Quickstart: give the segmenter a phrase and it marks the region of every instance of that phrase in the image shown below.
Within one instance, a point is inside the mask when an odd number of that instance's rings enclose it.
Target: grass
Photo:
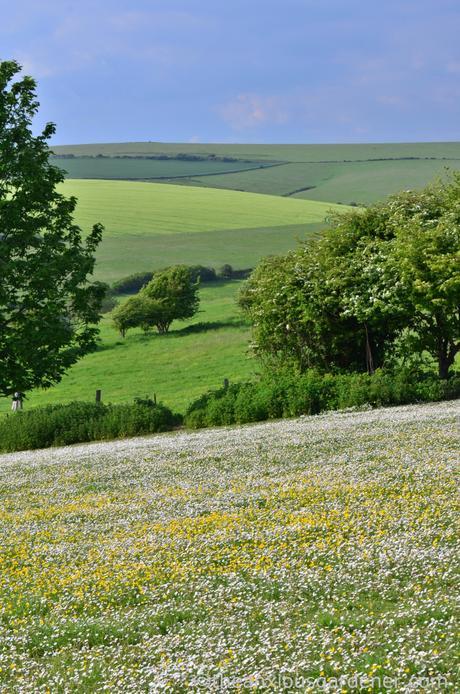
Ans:
[[[364,161],[358,162],[308,163],[295,163],[253,171],[238,172],[223,176],[193,177],[190,182],[194,185],[213,186],[220,188],[229,188],[273,195],[291,196],[298,198],[350,204],[350,203],[367,204],[407,188],[422,188],[435,178],[445,175],[446,166],[452,169],[460,169],[460,160],[437,160]],[[188,183],[186,178],[182,183]]]
[[[197,264],[218,268],[226,262],[239,269],[255,267],[258,262],[264,255],[285,253],[295,247],[299,241],[317,233],[324,224],[312,223],[313,224],[211,231],[198,233],[181,233],[152,235],[144,234],[122,234],[106,235],[97,252],[96,274],[98,279],[112,282],[135,272],[153,270],[180,263],[192,265]]]
[[[160,436],[109,443],[0,456],[0,689],[16,694],[43,691],[179,692],[184,691],[325,691],[454,691],[459,678],[455,597],[459,571],[456,463],[458,403],[444,404],[321,416],[241,428]]]
[[[264,196],[227,190],[219,190],[163,184],[140,182],[88,180],[67,180],[62,186],[65,193],[78,197],[76,220],[85,229],[98,220],[106,226],[106,235],[129,234],[168,235],[178,233],[201,233],[209,231],[275,227],[283,225],[301,225],[322,222],[331,206],[327,203],[283,199],[276,196]]]
[[[305,144],[254,144],[178,143],[142,142],[129,142],[127,143],[112,143],[54,146],[52,150],[59,154],[72,154],[76,156],[94,156],[101,154],[108,156],[136,156],[165,154],[173,157],[181,153],[205,156],[212,154],[227,156],[254,161],[304,161],[322,162],[327,161],[352,161],[369,159],[411,157],[460,158],[460,142],[396,143],[334,144],[309,145]]]
[[[84,179],[139,179],[174,178],[186,176],[200,176],[238,171],[248,169],[257,168],[261,165],[257,162],[234,162],[212,161],[162,160],[151,160],[131,158],[119,159],[97,158],[78,158],[56,159],[52,162],[66,171],[69,178]]]
[[[149,167],[152,174],[165,178],[173,171],[183,171],[186,176],[176,182],[181,184],[251,192],[283,196],[288,195],[315,200],[346,203],[357,202],[361,204],[374,201],[401,189],[422,187],[435,177],[443,175],[446,165],[455,170],[460,168],[460,142],[447,143],[404,143],[336,145],[274,145],[130,143],[60,147],[54,148],[59,154],[120,156],[129,157],[166,154],[173,157],[182,154],[226,156],[239,159],[239,162],[225,162],[225,173],[200,177],[200,167],[206,167],[207,162],[186,162],[175,160],[146,162],[134,159],[83,159],[67,160],[71,176],[100,177],[132,178],[136,169],[147,176]],[[204,173],[212,173],[212,167],[223,164],[215,161]],[[265,163],[269,168],[253,168],[256,164]],[[231,174],[232,167],[240,170]],[[270,166],[275,162],[282,165]],[[66,163],[58,161],[65,168]]]
[[[248,354],[249,326],[243,322],[236,305],[236,295],[241,282],[234,281],[203,286],[200,291],[201,301],[200,313],[187,322],[174,322],[169,335],[161,336],[154,333],[147,336],[139,329],[128,332],[127,337],[123,340],[113,327],[109,316],[104,317],[101,326],[100,347],[97,351],[86,356],[70,369],[59,385],[47,390],[37,390],[29,394],[26,403],[27,408],[50,403],[65,403],[74,400],[93,401],[96,389],[102,389],[103,401],[112,403],[131,402],[135,396],[155,395],[174,410],[184,411],[189,402],[208,389],[221,386],[224,378],[234,380],[248,377],[254,372],[255,364]],[[10,405],[9,400],[2,398],[0,402],[0,412],[8,412]]]
[[[76,220],[86,231],[98,220],[106,226],[102,243],[97,252],[96,277],[110,283],[131,273],[156,269],[177,263],[210,265],[217,268],[228,262],[236,268],[254,267],[263,255],[283,253],[294,247],[298,240],[316,232],[321,226],[329,210],[333,207],[328,203],[322,203],[230,191],[131,181],[67,180],[62,187],[66,194],[78,197]]]

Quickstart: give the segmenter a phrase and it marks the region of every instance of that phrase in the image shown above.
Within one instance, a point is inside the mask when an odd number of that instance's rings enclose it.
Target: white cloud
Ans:
[[[266,124],[273,125],[286,123],[290,118],[286,110],[281,97],[277,96],[267,96],[247,93],[238,95],[233,99],[220,106],[218,110],[223,120],[227,123],[235,130],[242,130],[254,128]]]
[[[23,74],[31,75],[35,79],[42,79],[56,74],[57,70],[50,64],[43,60],[38,59],[27,54],[19,52],[15,57],[22,67]]]

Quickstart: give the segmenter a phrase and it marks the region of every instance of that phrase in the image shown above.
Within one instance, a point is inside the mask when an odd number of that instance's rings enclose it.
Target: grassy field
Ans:
[[[435,178],[445,176],[447,169],[455,170],[460,168],[460,160],[394,160],[390,161],[374,161],[319,163],[291,163],[269,168],[207,177],[186,179],[180,182],[193,185],[212,186],[220,188],[229,188],[267,194],[348,204],[352,203],[367,204],[404,189],[423,187]]]
[[[69,146],[54,148],[59,155],[72,154],[77,159],[57,160],[58,165],[68,168],[71,177],[91,177],[124,178],[167,178],[174,171],[181,171],[185,176],[176,182],[188,185],[228,189],[282,196],[291,195],[308,199],[344,203],[356,202],[362,204],[374,201],[402,189],[422,187],[434,178],[444,175],[445,167],[460,170],[460,143],[421,143],[334,145],[266,145],[168,144],[151,142]],[[206,157],[212,154],[222,157],[238,158],[240,162],[213,162],[208,174],[212,172],[212,166],[226,166],[219,174],[200,176],[199,172],[208,162],[185,162],[181,160],[154,161],[148,162],[134,157],[166,155],[170,157],[185,155]],[[78,159],[78,155],[97,157],[98,153],[108,157],[133,157],[124,159]],[[269,165],[275,161],[281,165],[267,168],[252,168],[264,162]],[[232,167],[240,170],[231,174]],[[139,175],[132,175],[137,170]]]
[[[254,168],[261,166],[258,162],[228,162],[207,160],[203,161],[191,161],[175,159],[167,160],[153,160],[133,158],[114,159],[110,158],[78,158],[56,159],[52,162],[66,171],[69,178],[86,179],[143,179],[168,178],[172,179],[182,177],[212,175]],[[262,166],[271,166],[266,163]]]
[[[356,413],[333,414],[240,428],[157,436],[148,438],[0,456],[0,568],[0,690],[14,694],[42,692],[331,691],[454,692],[458,686],[456,607],[459,563],[458,530],[457,402]]]
[[[403,143],[327,144],[250,144],[180,143],[139,142],[130,142],[126,143],[113,143],[53,146],[53,151],[58,155],[72,154],[76,156],[96,156],[100,154],[107,156],[140,156],[165,154],[172,157],[184,154],[203,156],[215,155],[231,157],[253,161],[283,161],[287,162],[304,161],[320,162],[329,161],[350,161],[387,158],[415,157],[420,158],[460,158],[460,142]]]
[[[101,221],[106,228],[106,235],[143,234],[153,235],[212,231],[287,225],[299,225],[323,221],[331,207],[329,203],[313,202],[301,200],[288,200],[275,196],[264,196],[227,190],[218,190],[140,182],[85,180],[67,180],[61,187],[67,195],[74,195],[79,199],[75,217],[78,224],[87,228],[95,221]]]
[[[102,244],[98,251],[96,274],[99,279],[113,281],[134,272],[146,271],[177,263],[209,265],[216,268],[227,262],[238,268],[253,267],[262,256],[272,253],[282,253],[294,247],[298,238],[304,238],[319,229],[328,211],[335,207],[327,203],[322,203],[230,191],[130,181],[68,180],[61,186],[65,193],[78,196],[76,220],[86,231],[98,220],[106,226]]]
[[[236,296],[241,282],[233,282],[204,285],[200,290],[201,304],[199,313],[192,320],[173,323],[170,333],[164,337],[153,333],[147,336],[139,329],[129,331],[124,341],[113,327],[109,316],[105,316],[101,324],[100,349],[79,361],[64,377],[61,383],[48,390],[38,390],[28,394],[27,408],[50,403],[63,403],[75,400],[93,401],[96,389],[102,389],[104,402],[130,402],[135,397],[156,394],[166,405],[183,412],[188,403],[210,388],[221,386],[224,378],[239,380],[250,376],[256,369],[256,364],[248,353],[249,326],[244,323],[236,305]],[[0,413],[9,411],[10,401],[3,397],[0,401]]]
[[[235,268],[241,269],[254,267],[263,255],[284,253],[296,246],[299,241],[319,232],[323,225],[316,223],[311,224],[274,227],[224,230],[196,233],[176,233],[169,235],[162,234],[150,236],[146,234],[106,235],[97,253],[96,277],[105,281],[112,282],[132,273],[160,268],[180,263],[197,264],[218,268],[228,262]]]
[[[98,220],[107,227],[97,257],[95,278],[111,282],[134,272],[148,271],[178,263],[201,264],[216,267],[229,263],[238,268],[253,267],[264,254],[285,252],[295,246],[298,240],[318,231],[331,204],[228,191],[135,182],[68,180],[63,184],[63,190],[78,197],[76,220],[85,230]],[[49,403],[64,403],[73,400],[92,400],[96,389],[101,387],[105,402],[129,402],[136,396],[155,394],[169,406],[183,411],[189,402],[210,388],[220,385],[225,377],[233,380],[246,378],[256,368],[248,355],[249,327],[241,323],[235,300],[239,283],[207,285],[201,289],[202,311],[190,323],[176,324],[168,336],[145,335],[140,331],[131,332],[123,342],[112,327],[110,317],[106,316],[101,323],[100,349],[84,358],[67,373],[61,383],[47,391],[38,391],[28,394],[27,408]],[[4,399],[0,401],[0,412],[8,412],[9,402]]]

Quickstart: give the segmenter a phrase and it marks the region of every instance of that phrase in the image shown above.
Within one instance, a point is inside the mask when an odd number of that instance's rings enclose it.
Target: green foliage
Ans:
[[[125,337],[128,330],[134,328],[141,327],[145,333],[149,331],[151,327],[164,318],[164,310],[162,304],[158,301],[150,298],[141,293],[137,295],[129,298],[126,302],[119,304],[112,313],[113,322],[122,337]]]
[[[153,278],[154,272],[142,272],[140,273],[135,273],[119,280],[113,283],[111,290],[112,294],[116,295],[129,294],[136,294]]]
[[[414,351],[420,353],[426,350],[437,362],[440,377],[447,378],[460,348],[460,175],[455,173],[449,186],[434,185],[418,194],[407,194],[394,202],[400,206],[394,213],[398,224],[393,253],[389,255],[388,262],[397,265],[399,277],[401,304],[409,307],[410,327],[412,331],[411,347]],[[408,206],[412,214],[406,214]]]
[[[190,270],[192,279],[195,282],[199,281],[201,283],[214,282],[218,279],[217,274],[214,268],[208,267],[198,264],[190,266]]]
[[[100,301],[100,305],[99,309],[102,314],[109,313],[116,307],[117,303],[116,299],[113,297],[111,289],[108,283],[97,281],[92,285],[97,288],[101,298]]]
[[[50,405],[27,411],[22,411],[0,418],[0,452],[7,452],[56,446],[90,441],[133,436],[170,430],[180,423],[180,417],[161,404],[156,404],[150,400],[143,400],[134,404],[116,405],[105,405],[101,403],[73,402],[66,405]]]
[[[186,426],[193,428],[247,423],[277,418],[317,414],[324,411],[354,407],[399,405],[425,401],[434,401],[458,397],[460,393],[460,375],[447,381],[440,379],[433,374],[424,374],[402,369],[394,373],[378,370],[373,374],[321,374],[313,370],[300,373],[287,368],[274,371],[266,371],[258,381],[232,384],[228,387],[209,392],[197,399],[188,407],[185,417]]]
[[[154,272],[144,272],[132,274],[113,283],[111,290],[112,295],[136,294],[154,278]],[[216,271],[212,268],[197,264],[190,266],[191,275],[194,282],[198,280],[202,283],[217,281],[217,276]]]
[[[231,265],[229,264],[224,264],[223,266],[219,268],[218,272],[218,276],[223,279],[232,279],[233,273],[233,269]]]
[[[62,171],[49,163],[47,141],[55,132],[54,124],[47,124],[40,135],[33,136],[32,123],[38,109],[35,81],[29,77],[19,77],[20,67],[15,61],[0,62],[0,389],[0,393],[9,394],[16,390],[25,391],[38,386],[47,387],[59,381],[68,368],[94,347],[103,292],[101,286],[89,284],[87,280],[94,268],[94,254],[102,235],[102,225],[95,225],[83,243],[81,229],[72,222],[77,199],[63,196],[55,187],[64,180]]]
[[[186,265],[177,265],[157,273],[141,292],[139,297],[143,302],[146,298],[149,302],[149,310],[147,324],[156,326],[160,334],[167,333],[173,320],[183,320],[191,317],[197,313],[199,304],[198,289],[199,283],[193,279],[193,271]]]
[[[373,372],[394,358],[395,347],[404,333],[411,332],[413,352],[421,354],[426,350],[438,363],[439,375],[445,379],[460,347],[460,280],[458,270],[460,255],[460,174],[445,183],[436,183],[417,193],[402,193],[383,203],[361,210],[332,215],[329,228],[319,238],[308,241],[300,248],[284,257],[265,259],[253,274],[241,295],[240,304],[254,325],[254,341],[256,350],[261,357],[294,362],[301,370],[312,367],[329,371],[340,370]]]

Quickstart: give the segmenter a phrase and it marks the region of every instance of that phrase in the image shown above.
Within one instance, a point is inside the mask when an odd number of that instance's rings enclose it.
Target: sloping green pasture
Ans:
[[[446,174],[446,168],[460,169],[460,160],[428,160],[400,160],[314,163],[290,163],[270,168],[219,175],[181,179],[180,183],[244,190],[273,195],[291,196],[298,198],[348,204],[353,203],[366,204],[404,189],[421,188],[435,178]]]
[[[56,160],[57,164],[68,170],[71,178],[118,178],[123,179],[144,178],[164,180],[178,175],[177,184],[227,189],[342,203],[369,203],[402,189],[423,187],[433,178],[444,175],[446,167],[460,170],[460,142],[448,143],[419,143],[327,145],[274,145],[130,143],[58,147],[54,150],[61,156],[68,154],[77,158]],[[229,157],[239,161],[226,162],[209,160],[193,161],[184,160],[183,156],[213,157]],[[176,159],[148,160],[136,158],[147,156],[180,157]]]
[[[199,313],[188,322],[174,322],[170,334],[162,336],[153,333],[146,335],[139,329],[129,331],[124,341],[112,325],[111,316],[104,316],[100,326],[100,348],[77,363],[64,377],[61,383],[48,390],[38,390],[27,395],[26,408],[51,403],[62,403],[78,400],[90,401],[94,399],[96,388],[102,389],[104,402],[129,402],[135,397],[156,394],[168,406],[183,411],[188,403],[208,389],[220,386],[224,378],[232,380],[244,379],[254,372],[256,365],[248,353],[249,327],[243,320],[236,305],[236,297],[241,281],[202,286],[200,290],[201,304]],[[0,397],[0,413],[8,411],[11,402]]]
[[[181,177],[214,175],[224,173],[257,168],[271,165],[266,163],[238,161],[227,162],[210,160],[196,161],[191,161],[179,159],[168,159],[162,160],[137,158],[133,157],[120,159],[116,158],[98,158],[77,157],[64,159],[58,158],[53,159],[53,163],[66,171],[68,178],[87,179],[119,179],[123,180],[162,179],[173,179]]]
[[[398,143],[332,144],[252,144],[178,143],[141,142],[130,142],[126,143],[112,143],[54,146],[53,151],[58,155],[71,154],[78,156],[133,156],[164,155],[172,157],[182,154],[206,157],[212,155],[232,157],[244,160],[297,162],[352,161],[360,160],[416,157],[418,158],[433,157],[437,159],[446,158],[460,158],[460,142]]]
[[[86,231],[98,220],[105,225],[104,239],[98,252],[97,277],[111,282],[130,273],[159,268],[178,263],[211,265],[216,268],[227,262],[239,268],[253,267],[263,255],[285,252],[295,246],[297,240],[319,229],[332,206],[328,203],[297,200],[231,191],[127,181],[66,180],[62,187],[65,193],[78,197],[76,220]]]

